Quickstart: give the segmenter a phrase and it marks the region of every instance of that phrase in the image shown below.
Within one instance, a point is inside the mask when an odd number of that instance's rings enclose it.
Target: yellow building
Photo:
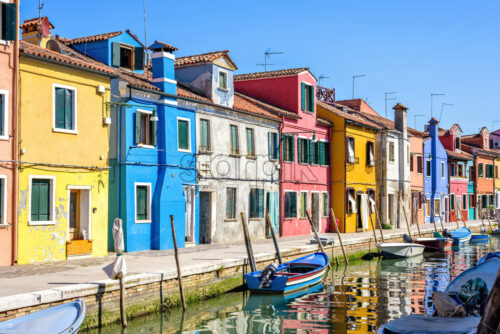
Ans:
[[[375,155],[375,133],[380,127],[376,124],[369,121],[359,116],[350,108],[319,101],[317,105],[317,113],[319,117],[326,119],[333,123],[331,138],[332,145],[330,154],[331,160],[331,204],[336,217],[339,221],[340,231],[345,233],[372,230],[367,205],[370,206],[374,203],[376,188]],[[376,225],[376,215],[372,212],[372,220]]]
[[[22,41],[20,45],[19,158],[19,198],[18,221],[18,263],[26,263],[64,260],[74,256],[102,256],[107,254],[108,194],[108,177],[109,127],[107,119],[106,103],[110,98],[110,79],[113,73],[111,69],[91,63],[82,57],[66,55],[71,49],[53,40],[47,44],[53,51]]]

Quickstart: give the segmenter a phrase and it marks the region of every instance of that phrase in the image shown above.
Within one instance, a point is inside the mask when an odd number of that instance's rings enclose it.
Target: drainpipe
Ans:
[[[18,125],[19,99],[18,91],[19,89],[19,16],[20,0],[16,0],[16,39],[14,43],[14,72],[12,89],[13,87],[12,120],[12,124],[13,128],[12,133],[13,136],[12,141],[12,148],[13,156],[19,161],[18,150],[19,141],[18,132]],[[12,221],[12,249],[11,262],[13,265],[17,263],[17,229],[18,217],[17,213],[19,190],[18,165],[16,162],[14,165],[15,166],[13,176],[13,186],[14,198],[12,206],[12,216],[14,217]]]
[[[283,165],[284,167],[283,161],[284,157],[283,156],[283,139],[282,135],[284,126],[284,117],[285,116],[281,115],[282,121],[280,125],[281,142],[279,155],[280,159],[279,158],[280,163],[279,176],[279,197],[280,217],[281,227],[279,233],[280,231],[280,236],[283,236],[283,232],[284,212],[284,197],[282,179],[283,181]]]

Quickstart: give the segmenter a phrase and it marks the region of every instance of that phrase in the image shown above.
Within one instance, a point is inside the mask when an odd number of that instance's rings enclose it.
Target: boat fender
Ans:
[[[277,270],[277,265],[273,262],[267,266],[263,269],[259,278],[261,282],[260,281],[259,289],[263,287],[265,288],[269,288]]]

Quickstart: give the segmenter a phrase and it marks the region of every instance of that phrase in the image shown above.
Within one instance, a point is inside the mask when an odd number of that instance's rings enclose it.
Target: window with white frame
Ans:
[[[200,136],[199,151],[202,152],[210,152],[211,150],[211,141],[210,134],[211,136],[210,124],[210,120],[206,119],[201,119],[199,120],[200,130]]]
[[[154,111],[150,110],[137,109],[135,115],[135,140],[137,145],[152,146],[157,146],[157,122],[150,119]]]
[[[308,209],[308,195],[307,191],[303,191],[299,194],[301,194],[300,201],[300,217],[302,217],[302,218],[306,217],[306,212]]]
[[[8,134],[8,100],[9,102],[8,95],[8,91],[4,90],[0,90],[0,139],[4,139],[8,140],[9,139]]]
[[[138,223],[151,222],[151,183],[135,183],[135,222]]]
[[[348,188],[346,191],[346,210],[348,214],[350,214],[357,213],[355,189],[353,188]]]
[[[53,127],[54,131],[61,132],[76,133],[77,129],[77,89],[74,87],[63,85],[53,84]]]
[[[5,175],[0,175],[0,225],[4,225],[8,223],[7,220],[7,176]]]
[[[16,3],[11,2],[11,3],[5,0],[0,0],[0,40],[7,41],[14,41],[16,37],[16,22],[17,12]]]
[[[46,224],[50,224],[54,223],[55,205],[55,177],[51,176],[47,176],[30,176],[30,225]]]
[[[178,118],[177,121],[177,126],[178,147],[178,151],[189,152],[191,151],[190,134],[190,120],[188,119],[182,118]]]
[[[269,159],[275,160],[279,159],[279,144],[278,133],[274,132],[268,132],[268,151]]]
[[[236,219],[236,193],[237,189],[233,187],[228,187],[226,190],[226,219]]]
[[[426,160],[426,176],[429,177],[431,176],[431,160]]]
[[[297,217],[297,194],[296,192],[286,191],[284,194],[284,217],[287,218],[293,218]]]
[[[394,162],[395,160],[395,147],[394,142],[389,142],[388,145],[388,158],[389,162]]]
[[[355,151],[355,139],[352,137],[347,137],[346,140],[346,157],[347,162],[353,164],[356,162]]]

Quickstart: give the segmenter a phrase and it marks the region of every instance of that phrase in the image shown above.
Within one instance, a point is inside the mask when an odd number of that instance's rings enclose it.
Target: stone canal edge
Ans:
[[[119,301],[120,293],[118,280],[107,279],[88,283],[72,284],[45,290],[0,297],[0,321],[6,320],[80,298],[86,303],[87,309],[86,317],[82,329],[103,326],[119,321],[120,317]],[[175,266],[168,270],[148,273],[133,274],[126,276],[126,311],[129,319],[145,315],[154,312],[180,306],[180,296],[178,290],[177,274]],[[182,267],[183,284],[185,291],[188,308],[195,302],[218,296],[225,293],[242,287],[244,283],[242,275],[250,270],[245,260],[245,258],[229,258],[202,265],[197,264]],[[364,235],[360,237],[343,239],[346,251],[351,259],[358,259],[365,253],[369,251],[376,251],[373,235]],[[318,251],[317,245],[303,243],[280,251],[284,262]],[[275,252],[256,252],[255,258],[259,270],[275,260]],[[384,230],[385,241],[402,241],[402,236],[405,231],[401,230]],[[334,247],[326,246],[325,251],[332,259],[332,252],[343,264],[343,259],[339,243],[337,241]],[[481,223],[468,224],[472,231],[476,232],[480,230]],[[434,230],[428,228],[423,231],[423,236],[431,236]]]

